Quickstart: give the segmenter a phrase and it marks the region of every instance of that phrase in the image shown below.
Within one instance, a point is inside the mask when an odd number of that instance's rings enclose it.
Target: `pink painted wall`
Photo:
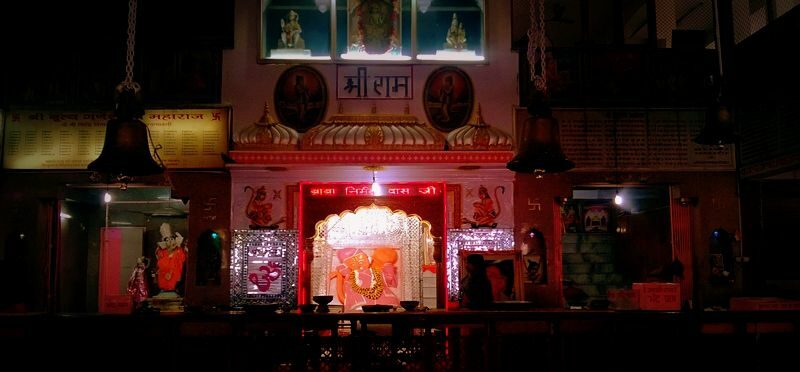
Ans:
[[[237,0],[235,6],[235,43],[233,49],[223,51],[222,102],[233,105],[233,124],[234,134],[261,117],[264,102],[273,102],[273,91],[279,75],[291,65],[258,64],[260,2],[255,0]],[[489,63],[478,65],[457,65],[469,74],[473,82],[476,102],[481,104],[485,120],[492,125],[512,133],[512,106],[517,100],[517,54],[511,51],[510,1],[486,1],[487,57]],[[412,113],[422,120],[426,119],[421,99],[426,79],[430,72],[443,65],[435,64],[415,64],[413,68],[414,78],[414,100],[370,101],[342,100],[345,113],[368,113],[373,102],[377,103],[378,113],[402,113],[407,101]],[[312,64],[326,79],[329,91],[328,116],[337,110],[339,103],[335,98],[336,65],[332,62]]]

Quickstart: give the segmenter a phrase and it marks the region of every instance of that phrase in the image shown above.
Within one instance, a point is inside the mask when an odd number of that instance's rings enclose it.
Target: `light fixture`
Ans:
[[[712,76],[710,81],[714,95],[712,102],[707,108],[705,116],[705,124],[698,135],[693,140],[694,143],[705,145],[716,146],[721,148],[728,144],[734,143],[737,139],[732,118],[732,114],[728,103],[727,98],[724,94],[725,90],[724,73],[722,51],[722,40],[720,28],[718,1],[712,1],[714,15],[715,37],[715,48],[717,53],[718,71],[718,80]]]
[[[330,0],[315,0],[315,6],[316,4],[318,10],[322,13],[324,13],[329,9],[330,5]]]
[[[137,0],[129,0],[127,43],[127,50],[126,79],[116,87],[115,96],[115,107],[113,117],[107,122],[104,145],[100,156],[88,165],[88,169],[94,172],[107,174],[115,178],[125,186],[135,176],[143,176],[162,173],[164,169],[162,165],[153,160],[150,152],[148,127],[139,119],[144,115],[139,84],[133,81],[134,48],[135,38]],[[155,151],[156,157],[160,159]]]
[[[615,194],[614,198],[614,202],[616,205],[620,205],[624,204],[624,197],[617,191]]]
[[[376,179],[376,172],[384,169],[384,167],[377,165],[367,165],[362,167],[364,168],[362,169],[373,172],[372,173],[371,192],[373,196],[383,196],[383,190],[381,186]]]
[[[418,0],[417,3],[419,9],[423,14],[426,13],[430,6],[431,6],[432,0]]]
[[[698,197],[688,197],[682,196],[678,198],[677,202],[678,202],[680,206],[685,207],[693,206],[697,205],[698,201]]]
[[[108,192],[107,191],[104,195],[104,202],[106,203],[110,203],[112,201],[112,197],[110,193]]]
[[[373,196],[382,196],[382,189],[379,183],[377,183],[376,178],[376,172],[377,171],[373,170],[372,180],[371,189]]]
[[[566,158],[561,149],[558,121],[552,117],[551,109],[547,103],[546,54],[546,42],[544,12],[544,0],[531,0],[530,7],[530,15],[531,27],[528,32],[528,42],[527,55],[530,71],[530,77],[533,83],[534,91],[530,97],[527,109],[530,116],[525,122],[518,145],[518,151],[512,160],[507,163],[507,169],[520,173],[532,173],[539,179],[546,173],[564,172],[574,167],[574,163]]]
[[[60,212],[60,218],[67,219],[71,219],[72,217],[72,216],[64,212]]]

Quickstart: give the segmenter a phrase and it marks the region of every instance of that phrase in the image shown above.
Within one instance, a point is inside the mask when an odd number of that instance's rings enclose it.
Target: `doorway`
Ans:
[[[421,305],[431,307],[444,307],[444,273],[436,269],[434,253],[446,238],[446,192],[444,183],[433,182],[393,183],[379,185],[383,192],[375,193],[371,184],[343,183],[300,183],[299,231],[302,254],[313,255],[301,269],[302,284],[300,299],[308,302],[313,295],[334,295],[334,304],[343,306],[347,310],[356,310],[363,304],[388,304],[395,305],[404,300],[418,301]],[[345,300],[349,292],[351,301]],[[377,278],[384,279],[380,285]]]
[[[189,208],[188,200],[172,199],[169,187],[131,186],[127,190],[92,186],[68,186],[60,203],[59,244],[57,251],[56,308],[58,312],[129,312],[132,305],[127,291],[128,281],[140,257],[147,263],[143,276],[149,297],[155,296],[162,290],[156,270],[157,266],[156,248],[180,237],[180,249],[185,251]],[[172,290],[182,296],[186,262],[184,258],[175,272],[175,278],[170,277],[170,281],[176,283]]]
[[[634,282],[671,282],[674,276],[683,274],[673,263],[673,255],[669,188],[665,186],[627,187],[574,187],[572,197],[561,204],[562,236],[562,262],[564,293],[566,302],[572,306],[587,306],[594,300],[605,300],[609,289],[630,288]]]

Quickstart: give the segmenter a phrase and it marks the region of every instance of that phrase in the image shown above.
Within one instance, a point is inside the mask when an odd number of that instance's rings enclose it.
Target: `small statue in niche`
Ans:
[[[446,42],[443,48],[448,49],[461,50],[467,48],[467,43],[466,34],[464,28],[463,23],[458,21],[456,13],[453,13],[451,24],[446,37]]]
[[[521,249],[523,256],[524,268],[526,273],[525,278],[526,282],[539,284],[547,282],[546,273],[547,275],[546,254],[547,250],[543,233],[535,228],[528,228],[523,233]]]
[[[197,244],[196,277],[196,285],[221,285],[220,269],[222,258],[222,239],[220,234],[211,230],[207,230],[199,236]]]
[[[174,292],[182,278],[185,263],[187,255],[186,250],[182,245],[184,239],[181,234],[177,232],[173,233],[171,225],[167,223],[162,223],[160,230],[162,237],[162,241],[158,242],[155,254],[157,259],[156,283],[161,291]]]
[[[290,10],[285,20],[281,18],[281,36],[278,42],[278,49],[304,49],[305,47],[304,40],[300,35],[302,31],[299,21],[299,14],[293,10]]]
[[[146,257],[142,256],[137,259],[137,262],[129,279],[127,289],[128,294],[131,295],[133,301],[137,309],[141,307],[143,302],[149,297],[149,292],[147,282],[145,278],[145,274],[151,261]]]

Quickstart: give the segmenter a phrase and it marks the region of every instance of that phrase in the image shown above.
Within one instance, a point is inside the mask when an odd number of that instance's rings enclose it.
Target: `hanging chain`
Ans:
[[[540,73],[540,86],[537,88],[544,93],[547,89],[546,68],[546,39],[545,6],[545,0],[538,0],[539,6],[539,43]]]
[[[129,0],[128,18],[127,41],[127,51],[126,56],[127,60],[125,69],[126,73],[126,77],[122,84],[124,88],[138,90],[138,84],[133,81],[134,57],[135,38],[136,26],[137,0]]]
[[[542,92],[546,92],[547,87],[546,72],[546,41],[545,26],[546,26],[544,14],[545,4],[545,0],[530,0],[530,28],[527,33],[528,41],[527,55],[529,64],[530,74],[530,78],[533,82],[536,89]],[[537,67],[539,68],[538,74]]]

